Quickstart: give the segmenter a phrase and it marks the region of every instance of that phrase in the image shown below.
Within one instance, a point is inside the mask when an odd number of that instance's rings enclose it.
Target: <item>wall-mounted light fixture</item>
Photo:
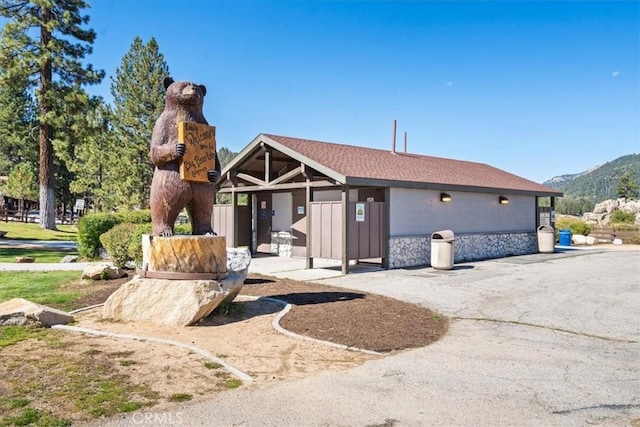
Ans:
[[[499,203],[504,205],[509,203],[509,201],[508,197],[504,196],[499,196]]]
[[[440,201],[443,202],[449,202],[453,199],[452,198],[448,193],[441,193],[440,196]]]

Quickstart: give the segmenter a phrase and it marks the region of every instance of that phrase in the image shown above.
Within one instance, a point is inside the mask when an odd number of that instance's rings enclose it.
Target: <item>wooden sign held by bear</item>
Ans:
[[[200,123],[186,122],[180,122],[178,125],[178,142],[184,144],[187,149],[180,162],[180,173],[181,179],[189,181],[205,182],[209,182],[207,171],[215,169],[216,152],[215,131],[215,127]]]
[[[174,235],[173,227],[179,213],[185,208],[190,218],[193,235],[213,234],[211,222],[215,193],[213,185],[219,178],[221,169],[215,148],[215,128],[208,125],[202,111],[204,97],[206,93],[206,86],[186,81],[175,81],[170,77],[165,77],[164,82],[166,93],[165,107],[155,124],[151,139],[150,157],[155,167],[151,187],[150,199],[153,235],[166,237]],[[192,159],[187,155],[191,150],[198,160],[189,160],[198,171],[197,180],[191,181],[181,178],[181,162],[188,178],[191,166],[187,167],[185,159]],[[200,137],[209,142],[202,145],[209,147],[212,151],[200,150],[198,154],[190,144]],[[186,136],[192,126],[201,125],[207,127],[198,129],[193,135],[201,135],[190,141]],[[179,139],[180,123],[183,123],[183,141]],[[204,170],[200,171],[202,165],[206,165]],[[206,160],[201,162],[203,154]]]

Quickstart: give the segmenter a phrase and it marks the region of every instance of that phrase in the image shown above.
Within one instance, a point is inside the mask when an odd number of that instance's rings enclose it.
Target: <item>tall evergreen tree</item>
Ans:
[[[112,113],[110,107],[98,98],[94,98],[91,103],[97,103],[96,107],[90,109],[83,124],[84,131],[80,140],[73,148],[73,154],[68,164],[71,171],[75,173],[75,177],[70,186],[71,192],[83,198],[90,199],[93,207],[100,211],[106,210],[116,207],[113,194],[119,185],[120,177],[110,175],[110,165],[120,162],[114,155],[114,136],[110,123]]]
[[[71,86],[99,83],[104,75],[102,71],[94,70],[92,66],[83,64],[82,60],[91,53],[95,34],[94,30],[82,28],[89,22],[89,17],[81,13],[89,4],[83,0],[0,0],[0,15],[8,19],[2,30],[2,39],[0,43],[0,67],[6,70],[10,78],[25,73],[29,76],[29,85],[36,88],[36,95],[38,110],[39,176],[40,226],[46,229],[55,229],[55,171],[53,142],[55,129],[56,113],[53,104],[60,91]]]
[[[79,175],[85,175],[93,166],[77,158],[76,153],[82,146],[92,143],[98,133],[104,130],[95,125],[93,119],[97,113],[95,112],[103,105],[103,100],[98,97],[90,97],[88,93],[77,85],[59,89],[59,97],[54,100],[53,107],[58,113],[54,125],[56,129],[64,129],[64,132],[56,132],[53,144],[56,157],[60,161],[56,163],[55,173],[56,193],[56,200],[66,208],[72,205],[77,195],[84,195],[73,192],[73,183],[77,180]]]
[[[35,117],[35,104],[28,90],[28,77],[24,74],[15,76],[11,79],[4,70],[0,70],[0,175],[8,175],[14,165],[24,162],[28,163],[37,168],[38,158],[38,151]]]
[[[114,113],[113,124],[116,135],[116,143],[115,152],[119,161],[112,165],[112,174],[119,178],[118,186],[114,189],[117,204],[122,207],[133,208],[148,208],[150,187],[153,171],[149,156],[149,145],[154,124],[164,107],[164,95],[163,78],[169,75],[169,70],[156,40],[152,37],[146,45],[140,37],[135,37],[130,49],[125,55],[112,80],[111,90],[114,100]]]
[[[618,179],[617,188],[617,192],[619,197],[623,197],[625,200],[632,199],[638,196],[640,188],[640,185],[636,181],[633,174],[630,172],[626,172]]]

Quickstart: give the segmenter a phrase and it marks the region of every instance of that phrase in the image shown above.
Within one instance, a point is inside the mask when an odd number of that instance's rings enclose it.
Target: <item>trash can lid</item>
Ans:
[[[454,234],[452,230],[441,230],[443,231],[439,231],[432,233],[432,240],[454,241]]]
[[[545,225],[540,225],[537,230],[540,232],[540,231],[544,232],[548,232],[553,233],[554,231],[554,230],[551,226]]]

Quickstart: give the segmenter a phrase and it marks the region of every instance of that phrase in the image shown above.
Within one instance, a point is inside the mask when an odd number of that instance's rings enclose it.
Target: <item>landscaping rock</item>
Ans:
[[[571,236],[572,243],[577,245],[581,245],[586,244],[586,236],[578,234],[576,234]]]
[[[0,326],[13,325],[33,325],[45,327],[51,327],[52,325],[65,324],[74,321],[73,316],[59,310],[32,302],[21,298],[16,298],[0,303]]]
[[[586,239],[586,244],[588,245],[592,245],[596,244],[596,238],[592,236],[587,236]]]
[[[35,258],[33,257],[28,257],[18,256],[20,257],[16,257],[16,263],[31,263],[35,262]]]
[[[108,319],[126,321],[140,321],[156,323],[177,327],[192,325],[207,316],[219,305],[224,302],[229,302],[237,296],[243,286],[246,275],[232,272],[224,279],[219,281],[211,280],[177,280],[144,278],[139,276],[124,284],[108,298],[103,308],[103,318]]]
[[[74,255],[68,255],[64,257],[63,257],[61,261],[59,262],[64,263],[76,263],[79,257]]]
[[[125,277],[127,274],[124,270],[107,264],[92,264],[85,268],[82,274],[83,279],[99,280],[114,279]]]
[[[612,213],[617,210],[636,214],[635,223],[636,225],[640,225],[640,201],[631,200],[620,198],[616,200],[612,199],[604,201],[595,205],[593,212],[587,212],[583,214],[582,219],[588,224],[593,224],[599,227],[606,227],[610,225]]]
[[[227,255],[227,271],[240,273],[246,276],[249,266],[251,262],[251,252],[246,248],[234,248],[226,247]]]

